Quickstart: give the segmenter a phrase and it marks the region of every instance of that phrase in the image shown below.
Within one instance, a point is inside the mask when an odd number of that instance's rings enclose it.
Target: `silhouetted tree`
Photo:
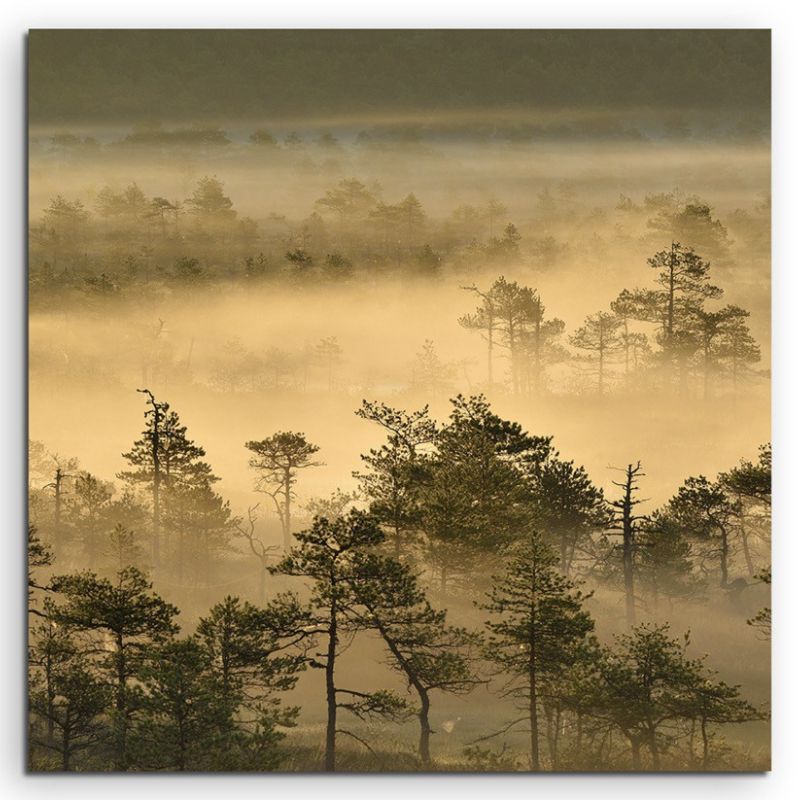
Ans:
[[[317,518],[309,530],[294,535],[298,543],[271,571],[282,574],[308,578],[311,582],[309,631],[323,642],[324,653],[318,654],[309,662],[311,666],[325,670],[327,719],[324,769],[332,773],[336,768],[336,733],[344,732],[337,727],[337,712],[344,708],[362,719],[374,716],[402,718],[408,714],[405,702],[394,693],[384,690],[369,692],[341,688],[336,681],[337,658],[342,646],[342,638],[363,627],[357,610],[358,600],[353,591],[352,582],[366,551],[382,542],[384,537],[376,521],[365,513],[353,510],[348,516],[334,521]]]
[[[51,457],[55,467],[52,481],[43,488],[52,488],[54,501],[53,512],[52,545],[55,557],[61,556],[62,551],[64,534],[62,520],[64,505],[64,498],[67,490],[66,485],[73,479],[78,468],[78,459],[64,459],[54,453]]]
[[[519,536],[522,523],[530,516],[530,488],[525,477],[525,469],[531,469],[546,458],[550,447],[550,439],[528,435],[518,424],[507,421],[494,414],[484,396],[464,397],[459,395],[451,401],[453,408],[447,425],[440,429],[436,441],[436,451],[428,462],[428,475],[422,484],[421,501],[421,526],[426,536],[426,550],[429,563],[438,572],[441,593],[446,593],[449,583],[471,575],[477,562],[481,562],[485,570],[487,559],[496,558],[504,546]]]
[[[731,552],[731,537],[733,524],[739,510],[738,502],[730,498],[719,483],[713,483],[703,476],[688,478],[666,505],[666,513],[686,534],[711,547],[710,554],[719,558],[720,587],[728,587]]]
[[[28,612],[38,616],[42,616],[42,612],[37,609],[33,597],[34,591],[45,589],[35,571],[41,568],[49,567],[54,561],[52,551],[39,537],[35,526],[30,522],[28,526],[27,549]]]
[[[636,619],[636,594],[634,582],[635,570],[635,560],[639,546],[638,539],[642,522],[647,520],[646,516],[634,514],[635,507],[643,501],[636,497],[639,490],[638,482],[645,474],[641,467],[641,462],[634,464],[628,464],[626,468],[624,482],[613,481],[614,485],[622,489],[622,497],[608,502],[613,510],[609,530],[621,535],[621,554],[627,625],[634,626]]]
[[[583,467],[559,458],[557,453],[549,453],[547,458],[529,470],[529,489],[532,493],[532,507],[542,534],[554,544],[560,557],[560,570],[567,576],[572,570],[576,557],[580,557],[582,549],[587,554],[592,533],[605,527],[607,520],[602,491],[596,488]]]
[[[45,723],[45,736],[36,727],[30,732],[33,742],[58,754],[61,771],[73,770],[75,756],[96,746],[102,742],[107,730],[105,714],[110,703],[109,686],[95,674],[89,659],[73,639],[68,629],[58,625],[51,619],[45,619],[33,633],[34,643],[31,648],[29,660],[32,670],[29,686],[29,710]]]
[[[745,721],[760,718],[754,708],[739,698],[738,687],[715,682],[701,659],[688,658],[689,634],[685,635],[682,642],[670,637],[668,625],[639,625],[631,634],[617,636],[615,647],[605,650],[598,662],[600,679],[604,695],[597,710],[615,725],[630,743],[634,770],[642,769],[641,748],[646,747],[650,754],[650,763],[653,770],[662,769],[662,757],[675,735],[666,728],[681,722],[699,722],[703,739],[703,769],[708,766],[709,742],[709,725],[719,723]]]
[[[319,447],[308,442],[303,433],[279,432],[259,441],[248,441],[244,446],[254,454],[250,459],[249,464],[257,473],[256,490],[269,496],[273,501],[282,526],[284,545],[284,550],[288,551],[291,545],[291,509],[292,501],[295,497],[294,488],[300,470],[320,466],[321,462],[313,461],[313,456],[319,451]]]
[[[258,561],[259,577],[259,588],[258,595],[260,604],[264,604],[266,600],[266,574],[270,560],[277,558],[276,551],[280,550],[280,545],[267,545],[261,537],[256,535],[255,528],[256,516],[258,505],[248,507],[248,515],[247,524],[237,520],[236,525],[236,532],[232,534],[247,541],[249,550]]]
[[[142,702],[141,718],[133,733],[135,757],[138,764],[147,769],[166,769],[180,772],[212,769],[222,747],[221,734],[235,710],[228,706],[211,670],[209,657],[195,637],[185,639],[168,641],[153,649],[141,671],[141,680],[147,693]]]
[[[764,606],[751,618],[747,619],[747,624],[755,628],[764,639],[771,639],[771,634],[772,623],[771,616],[771,606]],[[759,572],[756,577],[760,583],[771,586],[771,567],[766,567]]]
[[[427,397],[435,398],[447,393],[452,389],[455,376],[455,368],[453,364],[442,361],[436,350],[432,340],[425,340],[421,350],[416,355],[412,372],[412,386]]]
[[[115,770],[127,770],[130,764],[128,735],[132,718],[141,705],[142,694],[137,682],[149,652],[154,645],[178,631],[173,620],[179,610],[152,592],[152,585],[138,569],[129,567],[118,573],[114,581],[100,578],[91,572],[53,577],[52,589],[65,599],[53,612],[53,619],[59,624],[65,624],[78,631],[91,632],[96,638],[96,668],[105,683],[112,687],[113,699],[112,721],[114,730],[113,743]]]
[[[477,637],[463,629],[446,625],[446,611],[437,611],[432,608],[412,571],[396,560],[377,555],[365,557],[350,578],[358,604],[365,610],[361,618],[365,627],[372,627],[379,633],[390,653],[389,665],[403,676],[419,697],[420,705],[417,715],[420,725],[418,752],[423,765],[431,764],[430,737],[432,730],[429,717],[432,691],[462,694],[471,691],[480,681],[473,671],[471,663],[473,651],[478,642]]]
[[[488,291],[482,291],[474,285],[461,287],[465,290],[473,292],[481,299],[481,303],[473,313],[462,316],[458,321],[461,326],[469,330],[476,330],[485,333],[487,344],[487,380],[489,387],[493,387],[494,381],[493,372],[494,336],[498,326],[498,322],[495,307],[495,303],[491,286]]]
[[[622,323],[619,318],[606,312],[599,312],[586,318],[584,325],[577,329],[570,339],[570,344],[578,349],[588,351],[594,355],[589,357],[592,361],[596,359],[596,367],[598,394],[603,395],[607,376],[609,357],[615,352],[619,350],[621,345],[618,333]]]
[[[666,511],[662,510],[652,514],[637,536],[635,573],[648,601],[651,611],[657,611],[661,599],[667,599],[670,604],[677,599],[687,599],[699,590],[701,582],[695,574],[694,556],[690,542],[681,524]]]
[[[341,180],[334,188],[327,191],[324,196],[316,201],[316,205],[323,210],[332,212],[343,220],[354,220],[360,217],[365,217],[375,203],[375,198],[372,192],[362,183],[356,179],[352,178]]]
[[[531,769],[538,772],[541,768],[540,749],[540,712],[544,684],[556,678],[577,656],[577,648],[595,626],[589,615],[582,607],[585,597],[570,581],[557,570],[558,558],[537,533],[531,533],[514,551],[504,573],[494,578],[494,585],[482,607],[492,615],[487,623],[489,635],[486,647],[486,658],[496,666],[503,684],[501,694],[513,698],[523,715],[507,725],[503,730],[508,730],[523,722],[529,724]]]
[[[427,406],[416,412],[408,413],[394,409],[384,404],[364,400],[355,415],[380,425],[388,434],[387,442],[378,449],[372,449],[360,457],[369,471],[354,473],[366,498],[370,501],[370,511],[381,524],[390,528],[396,559],[401,553],[403,548],[420,524],[419,502],[421,485],[424,480],[426,463],[422,449],[433,444],[436,434],[436,424],[429,418]]]
[[[187,488],[198,488],[202,490],[219,480],[213,473],[210,466],[204,461],[205,450],[187,437],[187,428],[181,422],[176,412],[170,410],[169,403],[157,401],[153,393],[146,389],[138,390],[146,395],[149,408],[145,413],[146,426],[140,439],[135,441],[131,450],[122,455],[132,469],[118,473],[118,478],[133,485],[144,484],[149,487],[152,499],[152,554],[154,571],[158,572],[161,566],[162,554],[162,539],[164,518],[173,514],[169,507],[173,495]]]
[[[342,360],[343,350],[336,337],[328,337],[323,339],[315,346],[315,352],[320,364],[325,368],[327,375],[327,388],[328,392],[332,392],[334,385],[334,372],[336,367]]]

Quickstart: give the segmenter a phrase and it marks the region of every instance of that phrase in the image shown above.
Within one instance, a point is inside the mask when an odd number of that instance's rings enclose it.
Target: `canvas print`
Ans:
[[[770,32],[765,30],[453,30],[34,30],[28,38],[29,146],[28,769],[32,772],[758,772],[770,769]]]

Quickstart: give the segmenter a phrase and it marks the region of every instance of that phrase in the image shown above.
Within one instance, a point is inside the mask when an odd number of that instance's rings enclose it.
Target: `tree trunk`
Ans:
[[[488,362],[487,366],[488,372],[488,382],[490,389],[493,385],[493,340],[494,320],[492,315],[490,314],[487,319],[488,356]]]
[[[554,726],[551,751],[551,766],[553,771],[559,771],[559,749],[561,726],[562,722],[561,715],[561,709],[556,706],[554,717]]]
[[[544,312],[540,312],[537,316],[536,322],[534,342],[534,395],[538,398],[541,392],[542,364],[541,351],[541,318]]]
[[[337,705],[335,682],[335,664],[337,644],[337,612],[337,603],[335,597],[331,602],[327,656],[325,671],[326,679],[327,721],[325,758],[324,770],[328,772],[334,772],[336,764],[336,727]]]
[[[562,532],[560,536],[559,546],[560,550],[560,566],[562,574],[567,575],[568,569],[568,545],[566,533]]]
[[[69,707],[66,707],[64,725],[62,732],[62,744],[61,748],[62,754],[62,771],[70,771],[70,742],[69,738],[70,718]]]
[[[287,552],[291,549],[291,473],[288,467],[284,472],[284,500],[283,527],[284,551]]]
[[[266,559],[262,557],[261,564],[259,586],[259,601],[261,606],[265,606],[266,596],[266,576],[267,566]]]
[[[116,639],[117,652],[116,656],[117,678],[115,709],[116,713],[115,726],[115,770],[120,771],[127,771],[127,680],[125,659],[122,636],[117,634]]]
[[[676,265],[675,252],[675,243],[673,242],[671,246],[669,273],[668,306],[667,331],[667,340],[671,349],[674,321],[674,306],[675,284],[675,269]]]
[[[722,527],[721,532],[720,567],[721,573],[721,579],[720,584],[722,588],[728,587],[728,560],[729,550],[728,537],[726,529]]]
[[[61,553],[61,533],[62,485],[63,475],[60,467],[56,469],[55,482],[55,497],[54,520],[53,540],[54,548],[54,554],[57,558]]]
[[[640,743],[637,737],[629,737],[631,749],[633,769],[636,771],[641,771],[641,764]]]
[[[396,518],[394,528],[393,545],[394,543],[394,557],[399,560],[401,552],[401,531],[399,523]]]
[[[534,632],[536,620],[536,602],[532,600],[530,607],[530,639],[528,644],[529,648],[528,675],[530,732],[531,764],[532,771],[540,772],[539,734],[537,683],[536,644]],[[535,592],[535,579],[530,591]]]
[[[755,571],[749,544],[749,535],[745,530],[743,525],[740,534],[742,545],[742,549],[746,564],[749,576],[752,577],[755,575]]]
[[[204,582],[207,589],[211,583],[211,568],[210,537],[209,531],[206,528],[203,532],[203,562]]]
[[[660,760],[660,756],[657,745],[655,729],[648,732],[648,747],[651,753],[652,761],[652,766],[654,770],[660,770],[661,766]]]
[[[426,765],[430,763],[430,736],[432,732],[429,720],[430,700],[428,691],[421,681],[418,674],[412,667],[399,648],[396,641],[390,636],[388,631],[376,615],[376,626],[387,646],[406,676],[410,684],[416,691],[420,699],[420,710],[418,714],[420,725],[420,734],[418,750],[422,762]]]
[[[630,343],[628,323],[628,319],[624,317],[623,322],[624,356],[624,372],[626,389],[630,388],[630,371],[629,367],[630,355]]]
[[[706,770],[708,766],[709,746],[709,739],[707,729],[707,721],[704,715],[701,719],[701,733],[703,745],[702,766],[703,770]]]
[[[153,541],[152,545],[153,557],[153,569],[157,574],[160,568],[160,530],[161,522],[160,493],[162,476],[161,472],[160,449],[160,435],[161,407],[156,401],[154,396],[148,392],[153,410],[153,430],[151,435],[153,470]]]
[[[179,584],[183,582],[185,553],[185,534],[183,528],[181,528],[178,533],[178,553],[177,576]]]
[[[538,710],[537,697],[536,675],[534,666],[529,666],[529,712],[531,728],[530,736],[531,758],[531,765],[532,771],[540,772],[539,737]]]
[[[56,694],[53,683],[53,668],[50,647],[48,647],[45,663],[45,673],[47,700],[47,742],[52,745],[54,741],[54,716],[55,698]],[[52,627],[49,634],[52,636]]]
[[[632,501],[634,470],[633,465],[628,464],[622,509],[623,519],[623,571],[626,601],[626,621],[629,627],[635,625],[635,607],[633,561],[634,535],[632,513]]]
[[[508,327],[508,334],[511,372],[512,390],[514,395],[519,394],[518,364],[517,347],[513,320],[509,320]]]
[[[416,686],[420,699],[421,704],[418,716],[420,724],[419,753],[421,761],[425,765],[429,765],[431,760],[430,753],[430,742],[431,728],[429,720],[430,700],[427,691],[418,686]]]
[[[604,387],[604,348],[601,344],[599,351],[599,359],[598,382],[598,393],[601,397],[603,395]]]

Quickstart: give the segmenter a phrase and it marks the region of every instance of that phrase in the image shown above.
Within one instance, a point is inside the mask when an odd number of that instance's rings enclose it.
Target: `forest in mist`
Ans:
[[[770,765],[770,149],[757,42],[739,52],[740,86],[723,90],[710,78],[682,102],[666,83],[659,104],[641,102],[652,75],[622,103],[612,78],[597,81],[597,106],[574,93],[561,104],[528,105],[519,93],[528,62],[507,69],[502,109],[485,114],[486,86],[433,107],[418,82],[394,105],[370,105],[382,86],[364,79],[349,106],[341,97],[303,113],[287,89],[278,108],[247,106],[249,89],[237,86],[215,117],[187,87],[170,116],[122,94],[104,120],[88,115],[79,91],[61,103],[41,87],[50,67],[32,37],[32,116],[29,143],[29,768],[34,771],[765,771]],[[463,65],[454,56],[433,95],[455,85]],[[162,110],[163,99],[145,75],[139,90]],[[378,73],[393,74],[389,33],[389,50],[374,59]],[[546,47],[572,53],[569,37],[552,36]],[[708,51],[726,59],[729,45],[710,36]],[[210,38],[193,58],[198,65],[217,47]],[[110,45],[89,60],[125,58]],[[117,85],[92,72],[97,93]],[[294,39],[280,39],[284,59]]]

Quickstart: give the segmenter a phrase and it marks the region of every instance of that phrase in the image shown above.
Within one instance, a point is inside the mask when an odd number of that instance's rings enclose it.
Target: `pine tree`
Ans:
[[[749,316],[749,312],[737,306],[729,305],[716,311],[707,311],[701,308],[697,310],[695,314],[698,337],[701,343],[703,380],[703,399],[708,400],[711,396],[711,380],[719,365],[720,356],[724,351],[723,339],[733,326],[738,326],[736,320]]]
[[[418,752],[423,765],[431,764],[430,739],[432,731],[429,718],[432,692],[438,691],[455,694],[466,694],[482,681],[474,674],[471,664],[473,651],[479,638],[465,630],[446,625],[446,612],[433,609],[410,568],[393,559],[378,555],[369,555],[363,559],[349,579],[356,599],[363,612],[359,612],[364,626],[376,629],[389,651],[389,665],[402,675],[418,696],[420,705],[417,714],[420,726]]]
[[[29,688],[29,710],[45,724],[44,732],[34,725],[31,732],[31,743],[58,753],[60,770],[71,771],[75,765],[75,757],[82,752],[90,751],[103,741],[107,732],[106,715],[111,699],[109,687],[95,672],[90,660],[67,626],[60,625],[50,616],[55,610],[51,602],[47,607],[47,616],[33,632],[29,658],[30,675]]]
[[[384,690],[369,692],[343,688],[336,683],[336,665],[344,637],[364,627],[357,610],[358,601],[353,592],[351,579],[366,551],[382,543],[384,536],[375,520],[363,512],[352,510],[347,517],[332,521],[317,517],[310,530],[295,534],[298,543],[270,572],[311,579],[309,635],[322,640],[325,653],[316,655],[309,661],[310,667],[325,670],[327,720],[325,746],[324,770],[335,772],[337,733],[344,732],[337,727],[338,710],[347,710],[362,719],[375,716],[402,719],[408,714],[407,704],[394,693]]]
[[[682,526],[665,511],[661,510],[653,513],[642,527],[637,538],[635,573],[643,590],[651,612],[657,612],[661,599],[667,599],[671,607],[673,600],[689,598],[701,588],[701,580],[695,573],[695,563],[691,545]]]
[[[702,743],[702,768],[708,768],[712,725],[747,721],[762,718],[750,704],[740,698],[738,687],[719,682],[705,664],[704,659],[691,659],[687,652],[691,641],[687,632],[681,640],[671,638],[668,625],[642,624],[629,634],[617,636],[615,646],[604,650],[597,662],[600,692],[595,697],[597,705],[594,713],[609,720],[630,742],[633,769],[642,770],[642,747],[650,753],[650,767],[654,770],[662,769],[662,758],[676,738],[675,727],[690,723],[689,737],[690,761],[694,762],[694,729],[699,722]]]
[[[279,432],[259,441],[248,441],[244,446],[253,453],[248,464],[257,472],[256,491],[262,492],[272,499],[281,523],[283,534],[284,550],[288,551],[291,545],[291,518],[292,502],[295,497],[294,489],[300,470],[320,466],[321,462],[313,460],[313,456],[319,451],[319,447],[307,441],[303,433]]]
[[[755,628],[762,637],[768,641],[771,637],[772,621],[771,610],[771,606],[764,606],[751,618],[747,620],[747,624]],[[766,567],[759,572],[756,576],[759,582],[767,586],[771,586],[771,567]]]
[[[612,314],[605,312],[599,312],[593,315],[586,317],[584,325],[577,329],[570,339],[570,344],[578,349],[589,351],[590,355],[590,361],[596,361],[597,387],[598,394],[603,396],[607,382],[609,361],[611,356],[622,347],[618,333],[622,323],[620,319]]]
[[[459,324],[467,330],[475,330],[485,334],[487,345],[487,383],[490,389],[494,386],[494,358],[495,336],[499,324],[497,315],[492,287],[487,291],[483,291],[474,285],[460,287],[465,290],[473,292],[479,297],[481,302],[474,312],[464,315],[458,319]]]
[[[648,518],[634,513],[635,506],[644,501],[636,497],[639,490],[638,480],[644,476],[641,463],[637,461],[636,465],[629,464],[625,470],[625,478],[623,482],[613,481],[614,485],[622,489],[622,498],[608,502],[612,509],[612,518],[608,529],[621,536],[621,544],[618,548],[621,553],[623,580],[625,596],[626,620],[629,626],[635,625],[636,618],[635,562],[639,545],[638,539],[642,525]]]
[[[373,448],[360,457],[369,471],[353,473],[360,483],[362,492],[370,503],[370,511],[391,533],[394,554],[396,558],[413,542],[413,535],[420,525],[420,491],[426,475],[427,461],[424,449],[436,440],[436,424],[429,418],[427,405],[419,411],[410,413],[399,411],[381,403],[364,401],[355,415],[380,425],[388,434],[386,443],[377,449]]]
[[[641,292],[631,292],[625,288],[610,305],[611,311],[620,320],[619,341],[620,347],[623,353],[624,375],[627,389],[632,388],[632,381],[643,364],[644,358],[651,351],[647,335],[633,330],[630,324],[635,320],[642,319]]]
[[[208,671],[213,677],[220,700],[230,712],[219,731],[220,763],[227,762],[230,769],[240,768],[247,753],[258,754],[258,760],[276,764],[278,756],[275,747],[282,737],[277,728],[294,725],[298,708],[283,705],[280,695],[293,689],[305,662],[309,614],[294,595],[286,594],[278,596],[263,607],[259,608],[230,596],[214,606],[198,624],[198,641],[208,662]],[[259,744],[266,748],[259,752]]]
[[[504,730],[508,730],[523,722],[529,724],[531,770],[541,770],[540,745],[540,714],[545,686],[558,679],[559,674],[577,659],[579,646],[594,627],[592,619],[583,608],[585,597],[573,583],[558,571],[558,557],[538,533],[532,533],[513,553],[504,573],[494,578],[494,585],[482,607],[491,614],[487,626],[489,633],[485,655],[495,666],[502,683],[501,695],[513,698],[523,715],[509,723]]]
[[[669,250],[660,251],[648,259],[649,266],[658,271],[656,281],[659,285],[663,294],[665,307],[664,342],[665,349],[670,353],[673,348],[676,334],[684,324],[683,310],[693,308],[693,304],[700,300],[720,296],[722,291],[710,283],[710,263],[704,260],[691,248],[684,247],[679,243],[673,241]]]
[[[97,645],[96,668],[104,681],[112,687],[113,697],[114,756],[115,770],[126,770],[130,766],[128,740],[131,721],[141,704],[141,690],[136,683],[151,648],[178,631],[174,619],[179,610],[152,592],[152,585],[140,571],[133,567],[128,567],[117,574],[115,581],[101,578],[90,572],[54,577],[51,583],[53,590],[64,596],[64,602],[55,609],[52,616],[58,624],[66,624],[76,630],[92,633]]]
[[[169,501],[163,517],[164,527],[171,531],[172,546],[169,551],[170,559],[175,565],[178,580],[182,583],[187,568],[192,573],[195,585],[210,586],[214,556],[230,549],[230,540],[239,521],[232,513],[228,502],[207,483],[195,484],[174,484],[165,495]]]
[[[716,556],[719,560],[720,587],[724,588],[728,587],[732,548],[731,536],[734,523],[740,510],[739,503],[728,496],[720,483],[710,481],[703,475],[688,478],[666,505],[665,514],[689,536],[706,545],[710,556]]]
[[[765,715],[761,713],[749,702],[740,696],[740,686],[726,683],[717,679],[716,673],[707,669],[703,658],[694,662],[688,685],[683,689],[682,698],[684,704],[683,717],[690,721],[689,751],[691,765],[707,771],[710,767],[714,741],[716,737],[715,727],[721,725],[729,725],[764,719]],[[701,750],[699,765],[696,760],[694,743],[696,730],[699,726]]]
[[[739,309],[740,313],[729,315],[723,323],[716,350],[717,359],[728,369],[734,394],[738,391],[741,381],[752,372],[750,365],[758,363],[761,359],[761,352],[745,321],[749,313]]]
[[[101,545],[102,530],[107,527],[109,519],[110,504],[114,491],[113,485],[101,481],[95,476],[87,472],[81,472],[74,478],[72,495],[68,504],[69,516],[69,523],[75,530],[78,539],[82,541],[85,562],[89,569],[95,569]]]
[[[135,441],[131,450],[122,455],[132,469],[118,473],[118,478],[132,485],[143,484],[149,488],[152,496],[152,562],[156,572],[160,571],[162,558],[162,541],[164,517],[169,515],[170,491],[188,487],[205,487],[219,480],[204,460],[205,450],[187,437],[187,428],[181,422],[176,412],[170,410],[169,403],[157,401],[154,395],[147,389],[137,390],[147,395],[149,410],[145,411],[146,426],[140,439]]]
[[[560,557],[560,568],[563,574],[569,575],[577,559],[586,554],[591,555],[591,535],[607,523],[607,514],[602,491],[596,488],[583,467],[559,458],[557,453],[553,453],[543,462],[528,470],[528,487],[531,494],[531,506],[543,535],[556,546]]]
[[[27,549],[28,571],[27,581],[28,585],[28,613],[41,616],[42,612],[36,608],[36,603],[34,599],[34,591],[45,589],[36,575],[35,570],[51,566],[54,560],[52,550],[40,540],[35,524],[28,524],[28,533]]]
[[[514,394],[522,393],[522,353],[524,333],[534,313],[535,304],[534,291],[528,287],[521,286],[516,282],[509,282],[502,276],[495,281],[490,290],[493,298],[493,305],[498,323],[501,344],[507,348],[509,354],[511,387]]]
[[[688,636],[682,643],[669,637],[669,627],[641,624],[629,634],[617,636],[614,649],[605,649],[598,663],[600,681],[604,694],[600,708],[595,712],[604,716],[620,731],[630,744],[633,770],[642,770],[641,749],[646,746],[650,753],[652,770],[659,770],[665,744],[661,737],[663,726],[682,718],[683,689],[694,680],[694,669],[685,652],[688,645]]]
[[[755,552],[753,545],[768,545],[771,534],[771,503],[772,459],[771,446],[769,443],[759,448],[759,459],[755,462],[741,460],[736,467],[718,475],[718,481],[721,486],[737,504],[739,518],[737,527],[748,572],[751,577],[756,573],[754,561]]]
[[[533,298],[529,311],[526,328],[522,330],[521,339],[522,353],[524,357],[523,366],[523,383],[528,394],[536,397],[540,396],[547,380],[547,365],[567,359],[567,352],[558,341],[565,331],[565,321],[555,318],[545,319],[545,307],[538,292],[534,291]]]
[[[223,732],[230,723],[236,709],[228,705],[210,668],[210,657],[194,636],[180,640],[170,640],[155,646],[139,675],[146,693],[141,705],[141,714],[131,733],[134,758],[138,766],[148,770],[166,769],[180,772],[214,769],[219,763]]]
[[[429,462],[429,474],[422,486],[421,499],[422,527],[426,535],[428,560],[439,571],[441,592],[446,592],[449,582],[471,575],[478,560],[496,558],[499,552],[519,535],[530,498],[530,490],[525,475],[542,462],[550,451],[550,438],[528,435],[518,424],[507,421],[494,414],[484,396],[464,397],[459,395],[451,401],[453,408],[449,421],[439,432],[436,442],[436,451]]]

